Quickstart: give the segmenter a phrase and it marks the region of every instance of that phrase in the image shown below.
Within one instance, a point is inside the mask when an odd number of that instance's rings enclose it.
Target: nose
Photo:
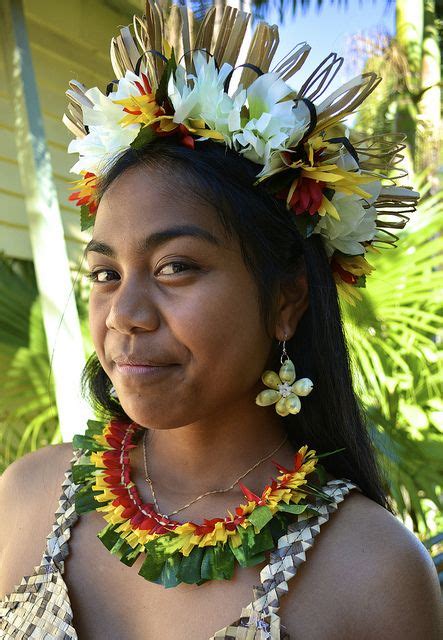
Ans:
[[[106,318],[106,327],[125,334],[131,334],[141,331],[154,331],[160,326],[160,314],[152,295],[145,283],[140,283],[135,280],[121,281],[117,291],[113,294],[112,301],[109,311]]]

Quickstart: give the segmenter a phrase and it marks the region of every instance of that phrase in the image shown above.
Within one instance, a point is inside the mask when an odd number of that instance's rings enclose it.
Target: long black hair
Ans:
[[[287,351],[301,376],[314,380],[314,391],[303,399],[303,410],[298,414],[280,418],[295,449],[306,443],[318,453],[345,449],[321,460],[326,470],[336,478],[344,477],[356,483],[365,495],[392,512],[385,488],[386,483],[376,462],[375,452],[353,389],[349,360],[335,284],[320,236],[315,234],[305,240],[299,232],[292,215],[287,211],[284,202],[272,196],[261,184],[254,186],[259,166],[219,143],[211,141],[197,142],[195,151],[167,138],[161,138],[140,150],[129,149],[119,156],[104,175],[99,186],[100,197],[122,173],[133,167],[147,166],[146,180],[155,179],[155,171],[174,176],[171,184],[194,197],[199,197],[213,206],[228,236],[235,234],[239,241],[244,261],[257,283],[261,311],[265,325],[271,328],[277,291],[282,283],[293,280],[305,268],[309,290],[309,305],[298,325],[294,336],[287,343]],[[120,405],[110,396],[111,382],[94,353],[87,362],[82,378],[84,392],[102,417],[129,419]],[[272,357],[278,369],[279,344],[274,340]]]

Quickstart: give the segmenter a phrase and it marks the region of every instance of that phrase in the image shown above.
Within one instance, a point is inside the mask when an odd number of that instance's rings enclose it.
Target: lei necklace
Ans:
[[[182,582],[199,585],[210,579],[232,579],[236,562],[244,568],[264,562],[266,551],[273,549],[295,514],[315,512],[310,505],[299,503],[310,493],[331,500],[328,496],[307,482],[306,477],[314,471],[323,472],[321,465],[317,465],[318,459],[331,453],[317,455],[305,445],[294,455],[294,469],[287,469],[274,461],[280,475],[264,488],[261,497],[240,484],[247,502],[237,507],[234,514],[229,511],[227,517],[210,519],[198,524],[191,521],[182,523],[157,512],[152,503],[143,503],[130,475],[129,451],[135,447],[145,429],[133,423],[113,421],[104,426],[101,422],[89,421],[85,435],[75,435],[73,443],[74,449],[80,449],[80,457],[72,464],[73,482],[80,485],[75,497],[75,510],[80,514],[95,510],[101,513],[108,524],[97,534],[102,543],[126,565],[131,566],[142,552],[147,555],[138,573],[147,580],[171,588]]]

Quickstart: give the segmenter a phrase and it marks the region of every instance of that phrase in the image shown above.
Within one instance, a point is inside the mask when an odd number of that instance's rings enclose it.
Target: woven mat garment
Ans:
[[[253,588],[254,600],[246,607],[242,609],[241,617],[233,624],[217,632],[210,640],[221,638],[228,640],[291,640],[277,613],[280,606],[280,597],[288,593],[288,582],[297,572],[299,566],[306,561],[306,551],[313,546],[315,537],[320,531],[320,526],[329,520],[330,514],[336,510],[339,504],[352,489],[358,489],[357,485],[345,479],[341,480],[332,480],[322,487],[322,491],[332,497],[334,502],[329,504],[321,498],[317,498],[312,505],[319,515],[298,514],[296,522],[290,524],[287,533],[279,539],[277,549],[270,554],[270,562],[260,572],[261,585]]]
[[[71,469],[66,472],[52,530],[48,537],[40,565],[34,568],[34,573],[30,576],[25,576],[18,587],[0,603],[0,638],[18,640],[34,638],[56,640],[79,640],[72,623],[73,615],[67,588],[62,576],[64,569],[64,560],[69,552],[68,542],[71,534],[71,528],[79,518],[74,507],[74,496],[78,486],[72,482]],[[77,460],[76,455],[72,461]]]
[[[0,639],[22,640],[36,638],[50,640],[79,640],[73,625],[73,613],[66,585],[63,579],[64,561],[69,552],[68,544],[72,527],[79,517],[74,508],[74,497],[78,486],[73,483],[70,467],[66,473],[52,531],[48,536],[41,563],[31,576],[25,576],[18,587],[0,603]],[[296,573],[299,567],[306,559],[306,551],[313,546],[315,536],[319,533],[321,524],[325,523],[351,489],[359,487],[344,479],[331,481],[321,488],[335,501],[328,504],[318,497],[312,505],[320,515],[298,514],[296,522],[289,525],[287,533],[278,540],[277,549],[271,552],[269,564],[264,567],[260,574],[261,585],[253,588],[254,601],[242,609],[240,619],[214,634],[209,640],[220,638],[227,640],[291,640],[278,615],[280,599],[288,590],[288,582]],[[77,452],[73,462],[81,452]]]

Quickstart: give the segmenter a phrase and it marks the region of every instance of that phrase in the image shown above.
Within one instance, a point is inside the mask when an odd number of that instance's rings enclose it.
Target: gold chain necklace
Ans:
[[[143,435],[143,453],[144,461],[145,479],[148,483],[150,487],[156,509],[159,514],[168,517],[177,513],[185,509],[197,501],[208,495],[218,493],[226,492],[234,488],[235,485],[249,473],[253,470],[260,464],[268,459],[276,453],[284,444],[288,439],[288,435],[286,435],[282,442],[270,454],[263,458],[262,458],[243,474],[238,478],[228,487],[224,489],[214,490],[209,491],[199,496],[182,507],[172,512],[168,515],[162,513],[159,508],[151,478],[150,478],[148,470],[146,440],[149,431],[146,429]]]

